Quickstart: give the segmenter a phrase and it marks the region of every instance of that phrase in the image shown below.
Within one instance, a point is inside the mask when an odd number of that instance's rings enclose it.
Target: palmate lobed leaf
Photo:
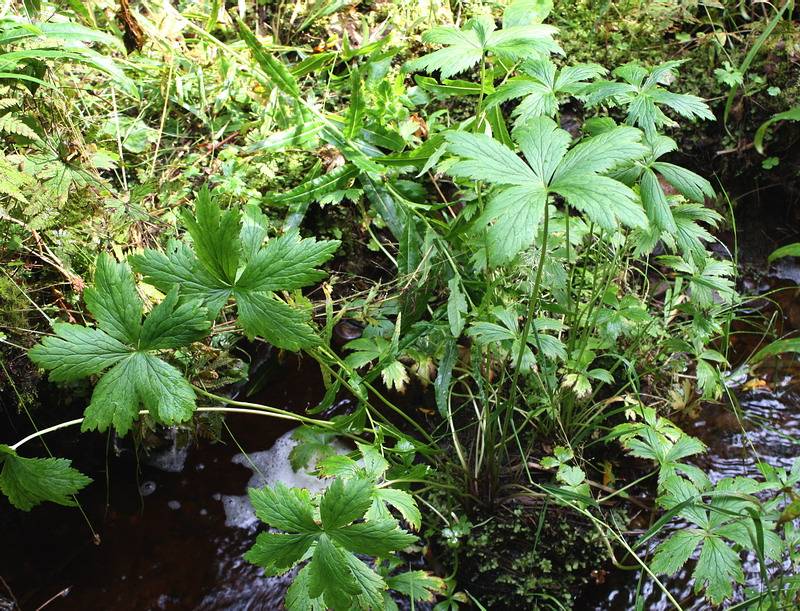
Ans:
[[[627,126],[616,126],[584,140],[570,149],[571,136],[548,117],[534,117],[514,134],[527,163],[508,147],[485,135],[454,132],[445,135],[449,151],[459,158],[447,168],[450,175],[498,185],[475,226],[486,230],[486,249],[489,265],[501,265],[534,242],[550,194],[560,195],[572,206],[583,212],[591,220],[607,230],[616,230],[621,225],[636,228],[647,228],[648,220],[635,192],[624,184],[603,174],[623,164],[642,157],[648,150],[641,142],[641,131]]]
[[[675,93],[664,88],[668,81],[668,77],[674,76],[681,61],[668,61],[649,70],[635,63],[626,64],[614,70],[613,75],[621,78],[626,82],[599,81],[590,85],[583,91],[581,96],[587,105],[592,106],[603,103],[614,105],[626,106],[628,111],[626,119],[627,124],[641,127],[649,137],[655,137],[658,128],[676,125],[660,108],[665,106],[684,118],[693,119],[716,120],[704,99],[692,95]]]
[[[241,243],[239,239],[241,220],[240,212],[235,209],[222,210],[212,199],[208,189],[204,186],[198,193],[195,205],[195,217],[185,212],[181,216],[182,221],[192,238],[195,255],[202,265],[220,281],[228,286],[234,283],[241,253]]]
[[[704,541],[700,556],[693,573],[695,593],[704,590],[705,595],[712,604],[716,605],[721,604],[723,600],[732,596],[734,584],[740,584],[744,582],[744,576],[739,555],[720,538],[715,536],[707,536]]]
[[[661,574],[673,575],[679,571],[692,555],[697,547],[703,540],[703,533],[695,529],[683,529],[674,533],[660,543],[657,548],[650,566],[654,573]]]
[[[264,292],[297,289],[319,281],[326,276],[325,272],[315,268],[331,258],[339,243],[335,241],[320,241],[310,238],[301,238],[295,231],[281,237],[271,240],[253,257],[236,282],[237,289]]]
[[[552,186],[552,190],[565,198],[568,203],[585,214],[590,220],[606,230],[612,231],[623,225],[634,228],[647,228],[648,219],[634,192],[624,185],[608,177],[586,174],[572,173]]]
[[[131,258],[132,266],[159,290],[168,291],[179,285],[183,296],[202,301],[213,317],[233,296],[238,306],[239,321],[247,337],[261,336],[277,347],[295,351],[316,345],[319,340],[311,325],[309,312],[291,306],[276,296],[275,291],[297,289],[321,280],[326,273],[316,268],[332,257],[340,241],[320,241],[302,238],[294,231],[272,239],[263,244],[266,234],[265,218],[257,211],[247,211],[243,218],[238,212],[222,210],[211,193],[203,189],[198,195],[195,218],[184,213],[183,218],[192,239],[192,248],[182,244],[173,244],[167,253],[148,250]]]
[[[478,64],[486,54],[491,53],[503,59],[515,61],[529,57],[563,52],[553,39],[554,34],[558,31],[555,27],[539,23],[521,23],[496,31],[494,20],[490,17],[483,16],[470,19],[462,30],[452,27],[443,26],[434,28],[423,35],[423,41],[429,44],[441,44],[446,46],[429,54],[408,62],[406,68],[412,71],[422,70],[430,73],[438,70],[442,78],[448,78],[465,71]]]
[[[69,460],[57,458],[25,458],[20,456],[9,446],[0,444],[0,462],[2,466],[0,473],[0,490],[18,510],[28,511],[38,504],[47,501],[67,506],[77,505],[72,497],[93,480],[72,467]]]
[[[383,519],[392,518],[386,506],[390,506],[397,510],[403,518],[410,525],[412,529],[418,531],[421,526],[422,517],[419,509],[411,494],[403,490],[391,488],[380,488],[375,490],[373,497],[373,503],[367,515],[370,520],[375,516]]]
[[[98,320],[99,330],[72,324],[55,323],[55,336],[48,337],[29,351],[29,356],[34,363],[50,371],[49,378],[54,381],[71,381],[106,372],[99,380],[86,411],[82,429],[104,431],[111,425],[121,434],[125,434],[137,418],[142,405],[157,420],[168,425],[187,421],[195,410],[195,393],[181,372],[155,355],[151,351],[187,345],[204,337],[210,327],[205,309],[196,303],[178,304],[177,287],[142,321],[142,303],[136,292],[132,272],[126,264],[114,262],[107,254],[101,254],[98,259],[94,286],[87,290],[87,304]]]
[[[513,77],[498,87],[497,91],[486,97],[485,108],[491,108],[512,99],[524,98],[511,114],[515,117],[515,129],[523,128],[531,118],[539,116],[553,117],[558,110],[560,97],[580,94],[588,85],[588,81],[605,74],[607,70],[596,64],[582,64],[564,67],[558,73],[554,63],[548,59],[541,60],[529,60],[523,63],[520,69],[523,74]]]
[[[287,488],[281,484],[249,492],[258,517],[272,526],[289,532],[283,533],[262,533],[245,557],[249,561],[264,567],[269,574],[281,574],[305,558],[310,558],[308,564],[300,570],[285,599],[286,607],[292,611],[323,608],[342,609],[380,607],[387,584],[372,568],[357,558],[355,554],[386,556],[415,542],[416,537],[400,529],[396,521],[390,518],[371,518],[369,512],[376,493],[375,482],[354,477],[346,480],[336,479],[319,500],[319,525],[314,518],[315,500],[305,489]],[[388,464],[373,448],[364,446],[366,470],[380,476]]]
[[[194,390],[180,371],[152,354],[135,352],[106,373],[100,380],[94,390],[91,401],[85,412],[85,418],[80,429],[104,431],[110,424],[122,435],[126,434],[138,416],[139,406],[143,405],[156,420],[165,424],[177,424],[190,419],[196,407]]]
[[[132,255],[129,259],[133,268],[144,276],[144,280],[166,294],[175,286],[179,286],[182,298],[196,299],[204,304],[212,316],[216,315],[230,297],[231,289],[212,275],[202,266],[190,247],[182,242],[171,241],[165,253],[150,249],[138,254]]]
[[[710,182],[693,172],[670,163],[656,161],[662,156],[677,149],[675,141],[665,136],[658,135],[648,139],[649,153],[646,161],[619,167],[614,171],[614,177],[631,187],[639,182],[639,192],[651,226],[650,231],[642,233],[638,253],[651,252],[660,237],[671,250],[679,249],[684,257],[692,256],[699,260],[703,258],[706,249],[699,240],[708,241],[712,239],[709,233],[694,221],[701,220],[711,225],[716,223],[715,213],[709,209],[707,213],[695,214],[696,207],[686,208],[683,204],[673,205],[674,198],[667,196],[658,176],[673,187],[686,199],[703,204],[706,198],[715,196]]]
[[[309,317],[307,313],[290,306],[270,293],[262,293],[245,290],[238,290],[232,293],[237,300],[239,321],[247,336],[251,338],[261,336],[272,344],[277,347],[294,351],[314,346],[319,343],[319,338],[308,323]]]
[[[139,350],[161,350],[178,348],[199,340],[205,336],[209,329],[209,324],[207,320],[207,310],[201,306],[198,301],[179,302],[178,286],[174,286],[169,292],[164,300],[153,308],[142,324],[138,344]]]

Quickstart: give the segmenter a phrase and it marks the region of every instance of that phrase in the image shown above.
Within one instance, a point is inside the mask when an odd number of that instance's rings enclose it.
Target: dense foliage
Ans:
[[[0,21],[2,83],[0,130],[7,138],[0,162],[0,247],[9,264],[0,293],[19,291],[36,306],[36,315],[10,324],[0,338],[59,383],[89,383],[92,395],[82,416],[0,448],[0,489],[15,507],[25,511],[46,500],[72,506],[89,480],[62,458],[25,458],[17,452],[38,435],[70,426],[136,438],[160,426],[185,426],[223,404],[298,422],[292,467],[313,470],[331,484],[320,494],[280,485],[248,491],[256,514],[271,530],[260,533],[245,558],[275,576],[297,568],[284,602],[289,609],[394,609],[400,600],[437,602],[437,610],[475,604],[570,605],[588,578],[540,579],[538,572],[521,586],[501,570],[496,552],[474,551],[482,526],[495,520],[489,532],[519,531],[534,517],[535,542],[521,566],[546,573],[545,516],[575,519],[573,555],[591,548],[598,561],[641,570],[680,608],[659,578],[689,566],[696,590],[714,606],[744,595],[755,608],[777,608],[794,598],[800,461],[789,471],[761,465],[762,478],[714,479],[692,462],[706,447],[673,422],[676,392],[685,402],[721,399],[726,393],[727,341],[742,298],[736,291],[734,257],[714,242],[723,219],[711,181],[681,164],[677,144],[716,116],[701,96],[680,91],[682,59],[603,66],[597,57],[574,63],[567,33],[546,22],[553,6],[540,0],[515,0],[498,6],[476,2],[463,17],[445,5],[407,26],[423,47],[410,46],[396,26],[409,16],[402,1],[355,21],[336,4],[315,3],[299,25],[277,12],[267,41],[261,21],[226,13],[218,2],[165,9],[162,19],[126,8],[115,21],[106,3],[75,3],[52,14],[36,1]],[[200,348],[228,354],[245,338],[316,361],[328,391],[320,404],[304,414],[234,400],[212,378]],[[54,275],[67,285],[53,304],[41,304],[24,289]],[[630,526],[640,490],[654,493],[653,520],[643,532]],[[478,596],[469,579],[485,573],[515,592]],[[422,556],[420,543],[435,551],[448,576],[407,566]],[[746,555],[754,554],[760,567],[759,590],[742,594]],[[754,137],[761,151],[774,122],[797,120],[796,109],[770,117]],[[340,35],[312,49],[313,29],[332,18]],[[338,347],[333,332],[343,322],[357,327],[359,336]],[[761,349],[754,360],[800,348],[787,339]],[[425,409],[412,410],[401,397],[409,387],[421,388]],[[34,343],[19,331],[52,322],[52,332]],[[336,398],[352,396],[355,409],[338,412]],[[332,451],[336,438],[349,442],[349,455]],[[774,256],[797,256],[796,243]]]

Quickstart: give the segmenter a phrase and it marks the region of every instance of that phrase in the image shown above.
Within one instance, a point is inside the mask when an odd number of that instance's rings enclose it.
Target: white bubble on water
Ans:
[[[233,457],[232,462],[244,466],[254,472],[248,483],[247,488],[253,487],[258,488],[282,482],[285,486],[305,488],[314,493],[322,491],[329,485],[330,481],[321,479],[302,470],[297,472],[293,470],[289,460],[289,455],[292,449],[297,443],[292,437],[292,430],[275,440],[270,449],[245,455],[239,454]],[[225,526],[252,529],[259,523],[250,503],[249,497],[245,495],[222,495],[222,501],[226,517]],[[338,441],[333,441],[332,446],[336,453],[343,454],[348,452],[348,448]]]

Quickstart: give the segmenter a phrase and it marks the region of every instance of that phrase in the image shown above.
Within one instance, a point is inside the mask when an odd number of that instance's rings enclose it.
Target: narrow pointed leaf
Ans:
[[[298,98],[300,95],[300,90],[295,78],[281,61],[270,53],[261,43],[246,24],[242,20],[237,18],[237,24],[240,35],[248,47],[259,66],[267,75],[276,87],[291,97]]]
[[[142,305],[137,293],[130,268],[125,263],[116,263],[107,253],[102,253],[97,260],[93,287],[88,287],[83,294],[88,308],[96,318],[99,328],[115,339],[121,342],[135,344],[138,340],[141,325]]]
[[[647,167],[641,176],[640,191],[643,206],[652,224],[660,229],[674,234],[677,230],[670,206],[654,172]]]

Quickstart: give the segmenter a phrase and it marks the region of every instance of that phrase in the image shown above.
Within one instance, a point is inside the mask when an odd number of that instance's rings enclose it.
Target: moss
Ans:
[[[13,328],[20,329],[27,328],[28,320],[26,313],[31,306],[18,287],[11,278],[4,276],[0,276],[0,319],[3,325],[7,329]]]
[[[466,537],[460,555],[459,587],[467,590],[488,609],[527,609],[552,608],[554,599],[569,609],[580,590],[592,581],[591,573],[607,561],[607,552],[597,532],[590,524],[574,514],[557,507],[535,509],[517,505],[491,516],[487,522],[476,521],[479,526],[473,527],[470,536]]]

